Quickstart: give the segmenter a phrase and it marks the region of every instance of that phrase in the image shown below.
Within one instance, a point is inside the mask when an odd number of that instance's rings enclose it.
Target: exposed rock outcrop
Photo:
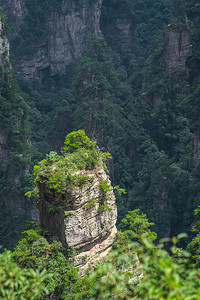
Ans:
[[[1,76],[0,80],[4,80],[4,73],[7,72],[10,67],[10,47],[7,36],[5,35],[4,30],[4,25],[2,21],[0,19],[0,66],[2,69]],[[9,128],[2,128],[0,125],[0,162],[5,162],[8,160],[9,154],[9,144],[8,146],[9,141],[8,140]],[[0,91],[0,97],[2,97],[2,93]]]
[[[79,175],[88,176],[88,182],[82,187],[75,187],[74,190],[61,195],[63,204],[56,202],[53,194],[45,184],[40,184],[41,200],[38,205],[39,211],[39,221],[41,226],[48,228],[50,236],[58,239],[62,242],[64,246],[70,249],[75,249],[77,253],[72,259],[73,264],[79,267],[81,274],[86,269],[90,268],[94,264],[105,256],[109,250],[114,240],[116,232],[116,228],[115,225],[117,217],[117,212],[113,190],[110,184],[109,176],[107,175],[102,166],[99,166],[92,170],[86,170],[78,171]],[[109,190],[102,190],[101,183],[105,182],[110,185]]]
[[[169,72],[180,70],[185,68],[185,65],[186,61],[192,54],[191,36],[189,31],[186,26],[186,25],[179,24],[176,24],[172,25],[168,25],[168,27],[165,36],[165,50],[164,59],[167,66]]]
[[[70,63],[75,61],[80,58],[84,50],[86,43],[92,34],[101,35],[99,27],[102,0],[98,0],[92,1],[88,0],[74,1],[62,0],[53,5],[50,8],[42,25],[46,31],[46,32],[42,42],[40,37],[34,41],[34,47],[31,51],[30,55],[19,53],[17,57],[15,57],[15,68],[24,78],[29,79],[36,77],[42,80],[46,77],[63,76],[67,71],[67,65]],[[8,9],[7,3],[3,3],[6,1],[0,0],[0,4],[4,11],[7,15],[12,14],[12,20],[13,36],[15,39],[12,44],[13,50],[15,53],[16,41],[17,36],[22,34],[23,26],[26,26],[25,21],[25,17],[32,12],[27,9],[24,0],[9,0],[10,12]],[[31,31],[28,35],[32,35]],[[13,17],[15,18],[13,23]],[[33,45],[30,45],[31,49]]]
[[[113,47],[118,50],[122,50],[129,51],[133,50],[135,43],[136,18],[132,15],[128,6],[122,9],[118,3],[111,2],[110,0],[103,0],[103,11],[105,11],[101,19],[101,29],[104,36],[108,43]]]
[[[0,234],[0,243],[3,247],[10,248],[13,246],[13,242],[19,237],[26,218],[33,220],[37,220],[37,211],[33,201],[25,202],[22,180],[27,173],[29,166],[25,162],[27,162],[29,157],[25,151],[27,148],[27,141],[28,137],[26,133],[26,111],[27,107],[16,85],[12,71],[12,67],[10,61],[10,47],[7,35],[7,27],[4,22],[4,18],[0,14],[0,112],[1,116],[0,121],[0,183],[1,187],[0,198],[1,216],[3,224]]]
[[[4,33],[4,25],[0,20],[0,65],[3,69],[6,72],[10,65],[9,58],[10,60],[10,46],[7,37]]]
[[[199,133],[194,133],[194,138],[193,153],[193,162],[196,167],[200,162],[200,137]]]

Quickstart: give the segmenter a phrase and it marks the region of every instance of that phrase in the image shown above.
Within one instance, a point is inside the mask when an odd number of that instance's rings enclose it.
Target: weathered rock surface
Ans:
[[[193,161],[195,166],[197,166],[200,162],[200,137],[199,133],[195,133],[194,136],[193,152]]]
[[[3,77],[4,72],[8,71],[8,69],[10,66],[10,61],[9,63],[10,57],[10,46],[7,38],[4,33],[4,27],[3,29],[4,24],[0,21],[0,65],[3,71],[1,76]],[[8,139],[9,129],[1,128],[0,129],[0,162],[4,161],[5,163],[8,159],[9,153]],[[2,96],[0,91],[0,97]]]
[[[41,201],[38,205],[39,211],[39,221],[41,226],[48,228],[51,238],[55,237],[62,242],[64,246],[76,250],[77,254],[72,260],[74,265],[79,267],[81,272],[90,267],[97,261],[104,257],[114,241],[116,230],[115,224],[117,217],[117,211],[115,202],[115,198],[112,187],[107,191],[102,190],[101,183],[105,181],[110,184],[109,178],[102,166],[100,166],[93,170],[83,171],[79,171],[80,175],[88,176],[88,182],[82,187],[77,187],[72,191],[60,196],[61,197],[53,195],[51,191],[44,185],[40,186],[41,197]],[[63,205],[59,203],[61,198]],[[58,202],[55,201],[59,198]]]
[[[11,132],[13,128],[23,128],[24,124],[21,116],[18,116],[13,114],[12,118],[12,122],[10,122],[9,126],[0,121],[0,164],[5,165],[2,169],[2,177],[12,188],[8,190],[4,185],[4,193],[1,197],[1,204],[3,203],[4,207],[11,210],[15,215],[26,216],[31,220],[37,220],[37,210],[34,204],[34,202],[24,203],[23,194],[18,194],[19,184],[21,177],[25,175],[28,171],[28,166],[22,167],[16,171],[12,164],[8,161],[11,159],[11,153],[16,152],[23,152],[23,150],[18,147],[13,145]],[[11,77],[12,75],[8,72],[12,69],[10,61],[10,45],[4,29],[4,23],[0,21],[0,66],[1,70],[0,81],[5,83],[1,85],[0,96],[2,99],[6,99],[1,103],[1,108],[4,112],[4,101],[6,100],[9,105],[9,102],[13,100],[11,96],[10,99],[5,92],[4,89],[10,89],[12,94],[12,82]],[[16,163],[20,164],[24,154],[20,153],[15,157]],[[4,113],[9,120],[9,115],[10,111]],[[24,140],[24,144],[28,141]],[[13,97],[16,95],[12,95]]]
[[[129,51],[133,50],[135,43],[135,39],[136,21],[135,17],[131,14],[129,9],[123,10],[117,6],[119,5],[108,0],[103,0],[103,7],[106,11],[106,16],[103,15],[101,21],[101,30],[107,42],[113,47],[118,50],[122,50]]]
[[[164,59],[167,66],[169,72],[178,71],[176,70],[184,69],[185,67],[186,60],[192,55],[191,36],[189,31],[185,25],[177,24],[173,24],[175,25],[168,25],[168,27],[165,36],[165,50]]]
[[[43,27],[48,29],[43,40],[34,41],[34,51],[29,55],[25,54],[15,57],[15,62],[14,66],[19,73],[26,79],[31,79],[35,77],[42,79],[47,76],[48,77],[61,76],[67,72],[66,68],[69,63],[77,61],[81,56],[88,40],[93,34],[100,35],[100,31],[99,26],[102,0],[94,0],[96,1],[84,0],[77,1],[69,0],[63,0],[60,5],[59,0],[49,11]],[[16,37],[21,34],[20,31],[24,25],[24,18],[29,12],[26,7],[24,0],[9,0],[9,4],[5,3],[4,0],[0,0],[0,5],[6,15],[11,15],[13,32],[13,36]],[[9,5],[10,9],[8,11],[8,5]],[[12,44],[14,48],[16,45]]]
[[[10,56],[10,46],[7,38],[4,34],[3,36],[3,28],[4,24],[0,21],[0,66],[3,67],[4,71],[6,69],[10,66],[9,60]]]

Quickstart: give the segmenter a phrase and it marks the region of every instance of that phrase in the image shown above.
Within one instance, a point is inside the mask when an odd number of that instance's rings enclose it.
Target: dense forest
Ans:
[[[90,31],[80,54],[76,56],[76,46],[70,46],[71,61],[66,63],[64,70],[59,65],[57,74],[47,66],[30,78],[21,71],[25,63],[33,57],[36,64],[39,54],[45,60],[43,50],[37,51],[38,47],[44,44],[50,31],[51,17],[62,14],[64,0],[38,1],[24,0],[23,5],[25,14],[19,23],[15,14],[7,11],[2,3],[2,26],[1,39],[9,37],[12,66],[7,51],[1,52],[0,85],[0,114],[0,216],[2,221],[0,225],[0,243],[5,250],[0,255],[0,299],[200,299],[199,284],[199,260],[200,164],[199,107],[200,87],[200,5],[198,0],[103,0],[98,30]],[[99,263],[94,271],[81,276],[70,262],[71,257],[60,241],[51,240],[45,228],[38,228],[37,221],[36,193],[30,193],[37,182],[37,167],[52,157],[63,154],[63,143],[69,132],[84,130],[92,143],[96,142],[98,151],[110,153],[106,168],[109,173],[112,185],[120,188],[121,194],[115,188],[118,214],[117,226],[118,232],[113,247],[104,263]],[[87,154],[81,149],[78,158],[87,156],[88,162],[79,162],[75,151],[74,158],[87,169],[96,161],[96,150]],[[81,3],[73,0],[76,13],[81,10]],[[90,0],[87,9],[95,4],[96,0]],[[55,181],[54,188],[64,183]],[[68,44],[73,45],[71,34]]]

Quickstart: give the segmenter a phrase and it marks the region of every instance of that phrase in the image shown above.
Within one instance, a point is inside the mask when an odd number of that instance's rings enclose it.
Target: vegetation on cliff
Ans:
[[[190,234],[189,229],[193,219],[193,208],[198,205],[199,197],[198,182],[199,174],[198,167],[193,165],[193,143],[194,131],[198,138],[199,114],[199,68],[199,30],[198,1],[170,1],[166,0],[152,1],[113,0],[109,1],[103,0],[101,25],[105,38],[93,36],[88,42],[81,60],[68,65],[66,75],[49,78],[47,73],[41,84],[36,80],[29,83],[20,78],[21,88],[27,95],[17,100],[22,111],[16,108],[15,97],[7,98],[12,100],[13,111],[10,107],[11,100],[4,101],[6,110],[2,117],[4,125],[10,121],[5,117],[9,113],[11,118],[15,118],[12,113],[24,113],[24,119],[27,113],[23,98],[30,107],[29,114],[30,137],[32,145],[31,154],[33,164],[37,164],[51,150],[59,151],[60,147],[64,140],[65,135],[69,132],[83,128],[88,136],[96,139],[99,146],[112,154],[112,159],[109,164],[110,175],[114,186],[118,184],[127,191],[127,195],[117,196],[119,223],[128,210],[139,208],[157,225],[156,231],[160,237],[177,234],[183,231]],[[190,29],[192,35],[193,55],[187,60],[186,69],[169,74],[164,57],[166,52],[166,40],[165,29],[170,22],[174,25],[177,21],[186,26],[193,24]],[[106,34],[107,27],[103,27],[104,23],[112,24],[118,12],[122,18],[134,18],[134,49],[127,49],[123,51],[114,46]],[[32,2],[27,0],[25,4],[28,11],[25,19],[28,23],[25,41],[27,47],[29,38],[34,42],[36,36],[40,36],[39,32],[48,29],[40,26],[51,10],[60,8],[60,1],[53,1],[46,12],[47,1],[40,2]],[[24,156],[20,156],[20,151],[11,151],[15,161],[26,160]],[[23,139],[20,135],[20,125],[14,139],[24,145]],[[28,185],[32,175],[28,173],[23,184]],[[7,178],[4,171],[2,178],[5,187]],[[109,13],[113,8],[113,16]],[[54,173],[52,184],[56,176]]]
[[[110,153],[102,153],[95,148],[96,142],[92,142],[85,134],[84,130],[80,130],[72,132],[66,136],[64,144],[61,151],[61,155],[59,155],[55,152],[51,152],[38,165],[34,166],[34,171],[35,179],[34,181],[36,185],[35,189],[33,190],[33,194],[40,198],[40,192],[46,188],[55,193],[54,198],[55,201],[62,202],[61,195],[73,190],[77,186],[81,187],[89,181],[89,177],[87,175],[82,175],[77,171],[84,170],[90,170],[94,169],[105,161],[110,157]],[[26,195],[31,196],[32,192],[27,192]],[[103,185],[102,188],[106,189]]]
[[[76,269],[71,265],[68,259],[69,255],[59,242],[55,241],[50,241],[44,236],[47,233],[41,229],[24,231],[23,237],[16,245],[13,253],[7,252],[0,255],[0,263],[1,273],[0,280],[1,284],[0,291],[0,297],[7,299],[23,299],[24,295],[27,299],[52,299],[52,298],[68,300],[89,299],[116,299],[120,300],[137,298],[138,299],[165,299],[169,300],[178,299],[199,299],[199,271],[198,264],[194,263],[194,254],[197,244],[194,248],[192,243],[188,247],[189,251],[185,251],[177,246],[180,239],[186,236],[181,234],[178,238],[169,239],[165,239],[156,245],[152,242],[156,234],[149,229],[153,225],[148,220],[144,214],[140,214],[139,209],[128,213],[123,221],[125,228],[118,232],[116,240],[106,261],[98,265],[95,270],[82,277],[79,276]],[[171,250],[171,256],[163,247],[164,243],[170,241],[172,245]]]
[[[0,67],[0,153],[0,216],[1,220],[5,220],[0,224],[0,241],[1,245],[9,247],[13,246],[14,239],[19,238],[20,234],[25,222],[25,213],[19,217],[10,207],[10,202],[12,202],[14,207],[16,202],[20,205],[29,184],[29,176],[25,174],[30,162],[30,148],[27,141],[29,136],[28,127],[28,115],[29,107],[26,102],[25,98],[18,85],[14,71],[10,66],[9,47],[7,36],[8,32],[8,26],[4,23],[1,26],[0,40],[1,46],[0,53],[2,65]],[[0,12],[0,21],[3,22],[5,21]]]
[[[199,4],[197,0],[188,1],[116,0],[108,1],[104,0],[101,25],[106,22],[110,24],[115,21],[109,7],[126,17],[134,18],[134,48],[123,51],[104,38],[95,36],[89,40],[83,56],[80,61],[67,66],[66,76],[49,78],[47,74],[42,83],[20,80],[21,88],[26,94],[21,93],[10,68],[6,73],[2,68],[0,73],[1,105],[1,126],[3,134],[8,137],[8,159],[1,163],[0,173],[1,197],[1,218],[5,220],[0,226],[1,240],[8,245],[9,240],[15,236],[16,229],[20,223],[17,216],[12,217],[5,205],[9,198],[24,201],[23,195],[30,187],[32,175],[23,171],[31,163],[27,152],[31,152],[33,164],[39,164],[35,167],[36,185],[45,182],[52,191],[64,193],[67,181],[69,189],[82,184],[87,180],[75,174],[78,169],[94,168],[99,162],[99,154],[92,142],[79,148],[69,149],[66,141],[61,155],[51,151],[45,159],[38,163],[50,149],[57,150],[67,132],[84,128],[88,136],[96,139],[99,146],[112,154],[109,168],[113,184],[119,184],[128,191],[126,195],[118,196],[119,224],[127,212],[138,208],[149,217],[151,223],[155,221],[158,237],[170,236],[186,231],[190,236],[188,240],[193,239],[188,249],[192,249],[192,262],[198,265],[198,236],[194,238],[194,232],[190,233],[190,225],[200,217],[193,215],[193,209],[199,205],[199,109],[200,86],[199,79],[200,72],[199,67],[200,53]],[[186,68],[172,72],[167,69],[166,58],[167,39],[164,29],[168,23],[177,24],[176,29],[188,26],[192,38],[193,54],[186,62]],[[22,43],[18,49],[18,53],[31,50],[27,40],[33,44],[38,34],[42,40],[47,29],[42,26],[47,16],[47,1],[33,2],[27,0],[25,4],[28,11],[25,21],[28,26],[21,33]],[[166,263],[174,270],[178,267],[166,253],[157,251],[161,258],[159,266]],[[176,283],[185,297],[183,286],[182,267],[180,269]],[[32,151],[27,146],[27,138],[29,134],[27,126],[27,113],[31,119],[29,123]],[[60,1],[51,1],[50,11]],[[59,127],[63,128],[64,135],[59,134]],[[24,42],[27,48],[19,49]],[[155,278],[146,276],[150,282]],[[159,297],[168,297],[160,292]],[[64,163],[67,167],[61,171]],[[196,288],[195,276],[193,281]],[[8,228],[13,231],[8,233]],[[189,280],[186,273],[185,279]],[[24,207],[28,204],[24,202]],[[182,295],[177,295],[181,299]]]

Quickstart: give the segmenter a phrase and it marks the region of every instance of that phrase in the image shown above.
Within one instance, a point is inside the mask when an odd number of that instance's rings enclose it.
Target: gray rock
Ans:
[[[187,59],[192,55],[191,36],[189,31],[185,25],[177,24],[173,24],[175,25],[168,25],[168,27],[165,36],[165,46],[166,44],[164,59],[167,66],[169,72],[180,70],[185,68],[185,64]]]
[[[41,80],[46,76],[51,77],[64,75],[67,71],[67,65],[72,62],[76,62],[82,55],[86,44],[89,38],[94,34],[101,35],[100,29],[100,19],[102,0],[81,0],[77,1],[69,0],[63,0],[60,5],[59,3],[50,9],[44,25],[48,29],[44,38],[34,42],[34,51],[30,55],[19,53],[15,59],[14,67],[25,79],[31,79],[36,77]],[[24,0],[10,0],[6,4],[4,0],[0,0],[0,5],[5,13],[12,22],[12,37],[17,38],[19,34],[24,25],[24,19],[28,12]],[[15,44],[13,49],[15,53]]]
[[[50,236],[51,237],[61,241],[65,247],[76,250],[77,255],[72,260],[73,264],[80,267],[83,270],[97,261],[105,256],[108,250],[111,246],[114,240],[116,232],[115,224],[117,219],[117,211],[113,189],[110,184],[109,176],[107,175],[102,166],[100,166],[93,170],[84,171],[79,171],[80,175],[85,175],[89,177],[88,182],[82,187],[77,187],[72,191],[67,192],[65,195],[61,195],[63,204],[60,204],[60,199],[57,195],[57,203],[53,193],[44,185],[40,186],[41,201],[38,205],[39,211],[39,222],[42,227],[48,228]],[[103,191],[99,184],[105,181],[110,185],[109,191]]]

